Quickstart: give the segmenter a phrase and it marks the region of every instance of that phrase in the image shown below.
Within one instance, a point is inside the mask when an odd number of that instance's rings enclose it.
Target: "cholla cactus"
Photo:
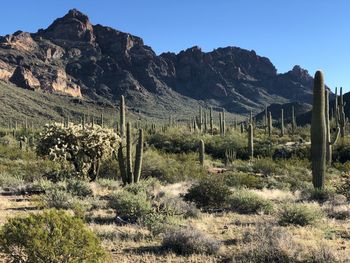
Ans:
[[[46,126],[39,139],[36,151],[41,156],[47,156],[54,160],[63,164],[68,164],[76,171],[77,175],[84,178],[88,177],[92,180],[95,180],[98,175],[98,171],[101,160],[107,159],[111,157],[115,149],[121,140],[119,136],[111,129],[103,129],[100,125],[88,126],[76,125],[72,124],[67,127],[63,127],[58,123],[44,125]]]

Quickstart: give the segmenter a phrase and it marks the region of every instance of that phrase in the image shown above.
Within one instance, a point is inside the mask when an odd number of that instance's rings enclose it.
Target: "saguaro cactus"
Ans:
[[[292,134],[294,134],[296,130],[296,126],[295,111],[294,106],[292,106],[292,118],[291,122],[292,128]]]
[[[248,129],[248,147],[249,157],[252,159],[254,155],[253,137],[253,124],[249,124]]]
[[[332,146],[337,142],[339,135],[340,130],[338,126],[337,129],[336,134],[333,140],[332,142],[331,139],[330,125],[329,112],[329,92],[326,88],[325,91],[325,114],[326,134],[326,138],[327,142],[326,149],[326,163],[329,165],[331,165],[332,161]]]
[[[125,100],[123,95],[121,95],[120,100],[120,106],[119,104],[120,110],[119,108],[120,114],[120,133],[121,137],[124,137],[125,135]]]
[[[345,116],[345,113],[344,108],[346,104],[347,103],[344,103],[343,95],[342,90],[342,86],[340,89],[340,101],[338,111],[339,120],[338,121],[340,128],[340,133],[342,138],[344,138],[345,134],[345,128],[347,124],[347,120]]]
[[[265,127],[268,126],[268,114],[267,105],[265,105],[265,110],[264,114],[265,118],[265,124],[264,122]],[[265,131],[266,133],[266,130]]]
[[[311,128],[311,145],[312,167],[312,178],[314,187],[318,189],[323,189],[325,180],[326,154],[326,146],[327,142],[326,135],[325,107],[325,105],[324,77],[322,71],[317,71],[314,78],[313,99],[312,119]]]
[[[134,176],[132,168],[132,161],[131,142],[131,127],[130,122],[128,122],[126,128],[126,170],[128,179],[128,183],[133,183],[134,181]]]
[[[339,125],[339,113],[338,102],[337,87],[335,89],[335,94],[334,109],[334,114],[336,127],[340,126]]]
[[[225,136],[226,127],[225,116],[225,111],[226,110],[222,109],[222,118],[221,123],[222,121],[221,126],[221,130],[222,128],[221,135],[224,136]]]
[[[213,110],[211,106],[210,108],[209,116],[210,120],[210,131],[212,135],[213,133]]]
[[[268,134],[270,139],[272,136],[272,128],[273,130],[272,123],[272,117],[271,112],[268,112]]]
[[[104,117],[103,113],[101,113],[100,122],[101,127],[103,128],[104,126]]]
[[[284,134],[284,111],[285,110],[281,109],[281,118],[280,123],[281,135],[283,138]]]
[[[220,111],[219,116],[219,125],[220,135],[223,136],[222,129],[223,129],[222,126],[222,114]]]
[[[135,163],[134,174],[134,180],[136,183],[140,181],[139,180],[141,175],[142,162],[143,154],[143,130],[141,129],[139,129],[138,144],[137,142],[136,149]]]
[[[202,167],[203,165],[204,167],[205,153],[205,145],[203,140],[200,140],[199,145],[199,161]]]
[[[198,126],[199,130],[202,131],[203,127],[203,111],[202,106],[199,107],[199,111]]]

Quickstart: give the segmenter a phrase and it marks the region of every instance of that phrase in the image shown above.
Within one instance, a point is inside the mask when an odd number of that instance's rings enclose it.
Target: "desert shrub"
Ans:
[[[144,180],[141,180],[137,183],[125,185],[124,190],[134,194],[135,195],[141,194],[145,194],[147,197],[148,198],[153,198],[156,196],[160,189],[161,184],[159,180],[155,178],[148,178]]]
[[[101,178],[113,180],[113,179],[116,180],[116,178],[120,177],[119,170],[119,166],[117,160],[114,158],[109,158],[101,161],[101,165],[99,171],[99,177]]]
[[[101,179],[97,179],[97,181],[98,185],[102,187],[102,188],[106,188],[110,190],[115,190],[119,188],[120,188],[120,182],[117,181],[112,179],[105,179],[99,178]]]
[[[0,173],[0,188],[6,189],[4,188],[9,188],[16,191],[20,191],[24,185],[25,184],[24,180],[20,177],[9,174],[10,173],[2,172],[4,173]]]
[[[323,243],[318,240],[314,242],[316,246],[307,246],[305,242],[301,242],[294,239],[292,234],[288,233],[285,229],[279,227],[275,227],[271,225],[260,224],[255,228],[249,228],[243,233],[243,237],[239,244],[241,248],[240,252],[235,254],[233,258],[233,262],[248,263],[254,262],[289,263],[300,263],[305,262],[324,263],[328,262],[333,263],[339,262],[335,251]]]
[[[85,197],[94,195],[93,194],[93,192],[88,182],[80,180],[74,179],[70,179],[72,180],[67,180],[67,184],[66,188],[68,192],[75,196]]]
[[[280,171],[279,167],[277,163],[271,159],[267,158],[263,158],[265,159],[258,159],[254,160],[253,165],[253,171],[256,173],[261,173],[266,176],[273,175],[279,172]]]
[[[227,172],[222,175],[225,179],[226,184],[231,187],[240,187],[255,188],[259,189],[263,188],[264,184],[263,180],[259,177],[256,176],[252,174],[241,172]]]
[[[19,147],[12,147],[0,145],[0,157],[2,158],[6,158],[13,161],[14,160],[18,160],[25,159],[29,160],[30,159],[35,159],[35,154],[34,152],[30,150],[26,151],[21,150]]]
[[[159,149],[168,153],[185,153],[196,152],[198,148],[198,140],[203,139],[206,143],[206,153],[211,155],[215,158],[224,159],[226,150],[235,150],[238,158],[248,158],[248,154],[245,148],[246,141],[244,136],[237,132],[227,133],[225,137],[222,137],[218,135],[213,136],[209,135],[203,135],[185,132],[177,129],[170,129],[163,133],[158,133],[154,134],[149,137],[149,144],[153,146],[157,149]]]
[[[350,218],[350,205],[347,201],[346,197],[342,195],[336,195],[330,200],[329,200],[323,204],[323,208],[326,213],[329,217],[341,220],[344,220]]]
[[[24,189],[23,189],[26,194],[37,194],[44,193],[54,187],[53,183],[50,181],[45,179],[41,179],[33,182],[26,185]]]
[[[170,216],[181,216],[185,218],[199,218],[200,216],[200,211],[195,205],[195,204],[189,202],[185,202],[184,200],[179,197],[166,197],[166,196],[162,198],[161,199],[158,205],[159,209],[162,213],[167,215]]]
[[[347,199],[350,200],[350,176],[348,175],[342,177],[339,184],[337,185],[336,190],[337,193],[346,196]]]
[[[175,229],[171,229],[166,233],[164,238],[162,244],[163,249],[170,250],[178,254],[187,255],[195,253],[206,254],[213,254],[217,253],[220,247],[220,242],[210,237],[196,229],[191,227],[185,227],[187,228]]]
[[[348,140],[344,140],[341,144],[336,144],[332,152],[332,157],[334,162],[346,163],[346,162],[350,161],[350,143]]]
[[[295,204],[288,204],[283,206],[279,214],[279,224],[284,226],[287,225],[296,225],[303,226],[315,224],[317,221],[323,217],[323,213],[321,209],[315,205],[306,204],[302,203],[297,203]]]
[[[153,149],[148,149],[144,154],[142,173],[143,177],[153,177],[158,179],[163,182],[170,183],[174,183],[190,179],[198,179],[203,177],[206,173],[204,169],[198,165],[194,165],[198,160],[198,155],[193,153],[189,154],[181,153],[183,154],[174,154],[162,153],[157,151]]]
[[[188,191],[184,196],[184,200],[187,201],[194,202],[198,207],[205,208],[213,209],[218,208],[226,208],[231,192],[229,188],[220,177],[216,176],[212,176],[202,180],[194,184]]]
[[[18,141],[12,136],[10,135],[6,135],[2,137],[0,137],[0,144],[3,146],[12,147],[12,148],[20,146],[19,145]]]
[[[334,168],[335,168],[340,171],[346,173],[350,170],[350,161],[347,161],[343,163],[337,162],[333,163]]]
[[[273,203],[269,200],[265,199],[254,193],[244,189],[236,191],[235,191],[230,198],[230,208],[234,211],[240,213],[247,214],[263,212],[266,213],[271,213],[273,210]]]
[[[336,190],[334,188],[327,186],[323,189],[315,189],[311,183],[308,183],[302,190],[301,188],[300,194],[301,200],[310,201],[315,201],[321,203],[325,202],[332,199],[334,196],[336,192]]]
[[[283,243],[291,240],[290,235],[285,232],[275,228],[269,225],[258,225],[257,228],[252,231],[247,230],[243,234],[243,239],[241,245],[244,249],[234,257],[235,261],[233,262],[243,262],[241,263],[255,262],[288,263],[297,262],[293,260],[293,256],[283,249],[284,245]]]
[[[126,191],[120,191],[110,197],[109,203],[109,207],[116,210],[117,215],[124,220],[133,223],[137,222],[137,220],[148,214],[152,212],[152,207],[150,201],[145,193],[136,194]]]
[[[98,167],[101,161],[111,158],[114,151],[120,141],[120,139],[116,133],[111,129],[104,129],[97,125],[93,127],[86,125],[84,129],[81,125],[69,125],[68,127],[64,127],[60,124],[45,125],[45,129],[38,142],[36,152],[41,156],[48,156],[49,158],[58,162],[69,163],[78,175],[92,179],[96,179]]]
[[[146,227],[151,233],[151,234],[155,236],[161,234],[165,232],[169,229],[173,227],[177,226],[182,222],[180,217],[173,216],[165,214],[161,212],[158,212],[153,210],[151,213],[148,213],[139,218],[138,223],[144,227]]]
[[[309,200],[314,201],[320,202],[322,203],[327,201],[334,197],[335,193],[335,189],[328,187],[327,187],[323,189],[317,189],[313,188],[310,192],[310,195]]]
[[[43,177],[53,182],[57,182],[67,180],[76,177],[76,172],[71,170],[71,169],[56,169],[47,172],[43,174]]]
[[[51,210],[46,211],[42,214],[32,214],[24,218],[18,217],[10,219],[1,229],[0,234],[0,251],[4,253],[13,262],[106,262],[107,258],[106,254],[100,244],[99,240],[91,231],[86,228],[81,220],[73,217],[61,211]]]
[[[76,208],[82,209],[85,211],[90,210],[94,205],[93,199],[86,198],[82,199],[76,196],[75,196],[59,187],[49,189],[41,198],[43,204],[46,208],[67,209],[74,209],[72,210],[78,209]]]

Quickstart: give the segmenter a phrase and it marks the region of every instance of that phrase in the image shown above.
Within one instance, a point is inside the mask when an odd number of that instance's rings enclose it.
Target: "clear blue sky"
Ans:
[[[205,51],[210,51],[214,48],[228,46],[237,46],[247,49],[253,49],[260,55],[268,57],[281,73],[289,70],[297,64],[308,70],[312,76],[317,69],[321,69],[325,72],[326,82],[333,90],[335,86],[343,86],[345,90],[350,91],[350,66],[350,0],[190,0],[41,0],[29,0],[13,1],[1,1],[0,30],[0,35],[12,33],[20,29],[24,31],[35,32],[40,28],[46,28],[55,18],[63,16],[70,8],[76,8],[88,15],[93,24],[103,24],[142,37],[145,43],[153,48],[157,54],[166,51],[177,52],[195,45],[199,46]]]

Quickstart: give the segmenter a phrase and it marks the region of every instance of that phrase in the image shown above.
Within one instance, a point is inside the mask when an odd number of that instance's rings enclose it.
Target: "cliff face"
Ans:
[[[76,97],[87,96],[92,98],[102,97],[113,101],[121,94],[138,95],[146,98],[167,96],[171,94],[177,94],[181,97],[188,97],[192,99],[203,100],[213,105],[223,107],[232,112],[244,113],[248,110],[261,108],[265,104],[276,102],[285,103],[293,101],[310,102],[312,95],[312,77],[304,70],[297,66],[285,74],[277,74],[276,69],[269,59],[258,56],[255,52],[233,47],[219,48],[210,52],[203,52],[199,47],[193,47],[179,53],[165,53],[158,55],[149,47],[144,44],[141,38],[100,25],[92,25],[87,16],[76,10],[71,10],[65,16],[56,20],[46,29],[41,29],[36,33],[31,34],[19,31],[11,35],[0,37],[0,80],[11,82],[22,88],[69,94]]]

